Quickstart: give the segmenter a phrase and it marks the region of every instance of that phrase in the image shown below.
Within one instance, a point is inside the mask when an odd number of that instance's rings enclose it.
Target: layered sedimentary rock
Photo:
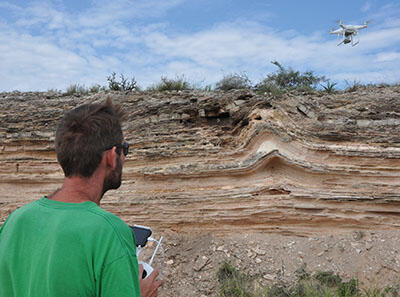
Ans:
[[[127,114],[123,129],[132,149],[124,165],[124,180],[120,189],[106,194],[103,204],[105,208],[119,215],[128,222],[148,225],[161,230],[168,229],[183,232],[202,232],[233,233],[245,231],[264,231],[301,234],[350,229],[392,229],[400,227],[400,86],[387,87],[361,88],[355,92],[301,94],[289,93],[281,97],[241,90],[222,92],[177,91],[161,93],[103,93],[82,97],[68,97],[53,93],[0,93],[0,219],[4,220],[8,213],[17,207],[51,193],[61,185],[63,176],[54,152],[54,139],[57,122],[65,111],[83,103],[101,101],[108,95],[122,105]]]

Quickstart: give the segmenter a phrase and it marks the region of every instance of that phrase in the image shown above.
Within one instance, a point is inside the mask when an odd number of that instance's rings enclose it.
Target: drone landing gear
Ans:
[[[359,42],[359,40],[355,41],[354,40],[351,34],[350,37],[351,38],[346,38],[343,40],[338,44],[336,45],[338,46],[342,44],[347,44],[351,43],[352,47],[356,46]]]
[[[336,45],[338,46],[342,44],[347,44],[351,42],[351,40],[349,39],[345,39],[343,40],[338,44]]]

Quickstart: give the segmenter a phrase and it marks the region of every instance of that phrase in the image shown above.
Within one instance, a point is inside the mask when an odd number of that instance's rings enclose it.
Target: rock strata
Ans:
[[[229,234],[246,231],[304,235],[358,229],[379,230],[398,229],[400,220],[400,175],[400,86],[361,88],[355,92],[321,93],[307,94],[289,93],[280,98],[245,90],[225,92],[177,91],[160,93],[101,93],[85,96],[66,96],[56,93],[0,93],[0,217],[2,221],[15,208],[50,193],[59,187],[63,179],[54,151],[54,139],[57,122],[64,112],[86,102],[100,101],[109,96],[121,105],[127,114],[127,120],[124,124],[125,137],[133,148],[124,166],[124,180],[120,189],[106,194],[103,207],[121,216],[126,222],[148,225],[159,231],[169,230],[186,233],[202,233],[211,231],[216,234]],[[200,270],[207,265],[207,259],[200,257],[195,264]]]

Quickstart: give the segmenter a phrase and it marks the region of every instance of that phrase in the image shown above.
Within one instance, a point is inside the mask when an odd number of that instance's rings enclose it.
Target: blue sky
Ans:
[[[139,85],[144,88],[160,81],[161,76],[172,78],[183,75],[188,81],[204,85],[214,84],[225,75],[233,73],[246,73],[255,84],[277,69],[270,61],[276,60],[284,66],[303,71],[312,70],[318,75],[324,75],[343,87],[347,83],[400,83],[400,0],[299,1],[179,0],[117,0],[111,1],[44,0],[38,1],[0,1],[0,91],[45,91],[51,89],[65,90],[69,86],[76,83],[89,87],[94,84],[107,85],[106,77],[112,72],[121,73],[128,77],[135,77]],[[360,43],[356,47],[336,45],[341,41],[329,33],[329,29],[337,27],[337,19],[342,19],[344,23],[360,24],[367,20],[373,20],[368,28],[361,31],[358,36]]]

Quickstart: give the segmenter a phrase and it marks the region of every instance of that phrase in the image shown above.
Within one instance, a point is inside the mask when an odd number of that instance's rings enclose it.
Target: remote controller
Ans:
[[[143,268],[142,279],[144,279],[148,276],[153,272],[153,270],[152,266],[147,263],[142,261],[138,261],[139,266],[140,265],[143,265]]]
[[[144,279],[150,275],[153,271],[154,270],[152,266],[151,266],[155,256],[160,246],[162,248],[161,244],[163,237],[161,237],[159,241],[155,240],[154,239],[150,237],[152,233],[152,232],[151,228],[143,226],[135,225],[131,227],[134,233],[136,241],[136,247],[137,245],[136,252],[138,258],[140,256],[139,255],[144,247],[147,243],[148,239],[149,240],[157,242],[157,245],[149,262],[147,263],[143,261],[138,261],[138,265],[143,265],[143,268],[142,279]]]

